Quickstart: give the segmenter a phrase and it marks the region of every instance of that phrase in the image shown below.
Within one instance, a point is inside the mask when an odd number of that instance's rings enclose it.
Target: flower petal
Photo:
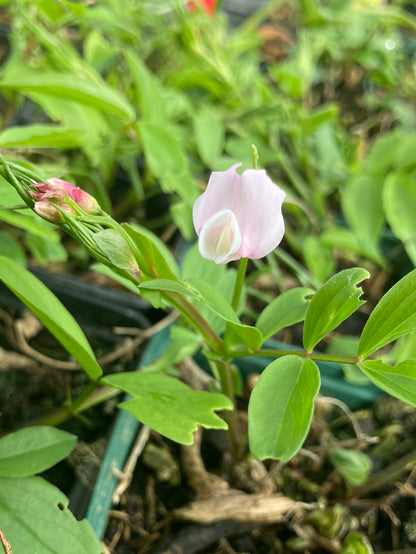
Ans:
[[[202,228],[209,219],[216,213],[222,210],[230,210],[234,211],[234,207],[236,202],[241,176],[236,173],[236,168],[242,164],[236,164],[224,172],[213,172],[209,180],[206,190],[196,201],[193,208],[193,218],[194,226],[198,235],[201,233]]]
[[[206,222],[201,231],[199,239],[199,249],[202,256],[208,260],[212,260],[217,264],[223,264],[240,259],[239,249],[241,244],[241,236],[237,221],[234,214],[231,210],[223,210],[216,213]]]
[[[282,214],[282,204],[286,194],[268,177],[264,169],[250,169],[243,172],[238,193],[238,199],[233,211],[237,219],[242,239],[240,251],[241,256],[255,259],[264,257],[276,248],[283,238],[284,232],[284,222]]]

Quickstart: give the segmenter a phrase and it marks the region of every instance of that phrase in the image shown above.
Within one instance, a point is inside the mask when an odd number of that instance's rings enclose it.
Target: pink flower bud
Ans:
[[[34,207],[34,211],[40,216],[46,220],[55,223],[60,223],[64,221],[64,217],[57,207],[52,204],[47,200],[42,201],[35,202]],[[66,212],[71,215],[75,215],[73,209],[69,206],[65,205],[61,205],[60,208]]]
[[[193,208],[193,220],[195,229],[199,237],[199,249],[202,256],[220,265],[245,257],[252,259],[262,258],[275,249],[282,240],[284,233],[284,222],[282,214],[282,206],[285,194],[266,174],[264,169],[249,169],[244,171],[241,176],[235,170],[242,164],[236,164],[226,171],[212,173],[206,190],[196,201]]]
[[[51,178],[45,183],[37,183],[32,186],[39,192],[30,191],[32,197],[38,200],[52,200],[63,205],[68,197],[76,203],[82,210],[88,214],[93,215],[100,211],[100,207],[95,198],[83,190],[63,180],[55,178]]]

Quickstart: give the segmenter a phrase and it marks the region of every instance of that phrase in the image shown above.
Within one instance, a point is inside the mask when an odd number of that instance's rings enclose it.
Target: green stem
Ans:
[[[76,400],[69,405],[63,406],[53,413],[39,419],[32,423],[32,425],[41,425],[56,426],[82,413],[83,411],[119,394],[120,390],[110,387],[104,386],[97,388],[97,383],[91,383]]]
[[[243,350],[230,350],[228,354],[234,358],[255,356],[275,358],[281,357],[287,355],[296,355],[303,358],[311,359],[316,361],[353,364],[356,364],[362,361],[358,356],[340,356],[316,353],[310,353],[306,351],[298,350],[265,349],[260,349],[255,351]]]
[[[231,304],[232,308],[236,311],[237,310],[241,294],[244,283],[245,275],[247,267],[248,262],[248,258],[241,258],[239,263],[236,280]]]
[[[228,426],[227,438],[229,451],[235,461],[239,459],[242,449],[241,435],[239,429],[237,413],[235,407],[234,389],[230,362],[225,362],[221,360],[217,360],[215,363],[217,367],[220,378],[221,391],[233,402],[233,410],[229,411],[225,410],[222,416]]]
[[[222,350],[223,344],[222,340],[198,311],[192,304],[178,293],[172,292],[166,292],[162,294],[168,300],[172,307],[176,309],[182,316],[190,322],[193,327],[197,329],[204,338],[214,353],[218,353]]]

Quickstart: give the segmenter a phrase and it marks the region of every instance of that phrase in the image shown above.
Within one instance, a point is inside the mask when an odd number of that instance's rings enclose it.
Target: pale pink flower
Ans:
[[[282,204],[286,195],[278,186],[274,184],[263,169],[247,169],[240,176],[235,169],[242,164],[236,164],[226,171],[212,173],[206,190],[196,201],[193,208],[193,220],[195,229],[199,237],[199,249],[202,256],[220,265],[242,258],[258,259],[264,257],[277,247],[284,235],[284,222],[282,214]]]

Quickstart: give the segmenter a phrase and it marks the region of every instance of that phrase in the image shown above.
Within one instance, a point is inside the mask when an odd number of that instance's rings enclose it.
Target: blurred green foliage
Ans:
[[[66,1],[57,2],[18,0],[3,4],[10,25],[9,52],[0,75],[0,89],[2,112],[0,146],[10,155],[32,161],[46,177],[61,176],[94,193],[103,207],[119,216],[135,217],[142,225],[155,228],[173,221],[187,240],[194,236],[190,211],[211,170],[222,170],[239,161],[250,168],[252,142],[260,151],[260,163],[287,193],[286,260],[294,271],[302,284],[321,284],[344,261],[361,257],[384,268],[392,262],[390,249],[382,241],[387,224],[415,264],[415,225],[414,221],[416,153],[413,133],[416,125],[414,43],[416,20],[398,1],[386,4],[377,0],[299,1],[286,4],[280,0],[271,1],[233,30],[223,12],[210,19],[203,11],[188,12],[181,0],[159,1],[106,0],[95,4]],[[144,207],[161,190],[169,196],[170,216],[152,219]],[[56,245],[45,254],[30,233],[29,247],[40,261],[63,257]],[[270,271],[271,260],[257,266],[260,272]]]

